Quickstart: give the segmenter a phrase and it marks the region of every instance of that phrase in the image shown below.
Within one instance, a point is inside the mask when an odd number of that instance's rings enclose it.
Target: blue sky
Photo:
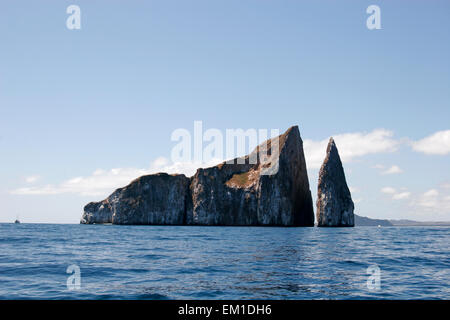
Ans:
[[[343,157],[348,183],[352,189],[357,213],[374,218],[407,218],[419,220],[450,220],[450,124],[450,3],[446,1],[221,1],[215,0],[195,1],[8,1],[0,3],[0,204],[0,222],[11,222],[17,215],[25,222],[77,223],[87,202],[99,200],[137,175],[161,169],[187,169],[167,161],[174,143],[169,138],[176,128],[193,129],[194,120],[202,120],[204,128],[278,128],[282,131],[297,123],[305,142],[312,194],[316,195],[317,165],[321,159],[324,141],[333,135]],[[66,29],[66,8],[73,3],[81,8],[81,30]],[[381,8],[381,30],[368,30],[366,8],[373,3]]]

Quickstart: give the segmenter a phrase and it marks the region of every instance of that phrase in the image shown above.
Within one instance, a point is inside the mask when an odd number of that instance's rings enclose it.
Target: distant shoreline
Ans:
[[[356,215],[355,213],[355,226],[382,226],[386,227],[389,226],[398,227],[421,226],[450,226],[450,222],[440,221],[433,221],[425,222],[403,219],[396,220],[394,219],[374,219]]]

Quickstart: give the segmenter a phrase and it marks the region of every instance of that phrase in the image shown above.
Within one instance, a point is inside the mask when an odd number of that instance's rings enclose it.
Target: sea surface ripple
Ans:
[[[312,228],[228,227],[158,226],[67,225],[46,224],[0,224],[0,299],[450,299],[450,227],[398,227]],[[81,273],[81,287],[77,290],[68,290],[67,279],[72,275],[65,272],[70,264],[79,266]],[[371,290],[368,286],[369,275],[367,268],[374,265],[380,268],[380,290]]]

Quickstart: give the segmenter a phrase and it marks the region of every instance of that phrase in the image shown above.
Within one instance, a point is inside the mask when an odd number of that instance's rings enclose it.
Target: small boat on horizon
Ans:
[[[20,222],[17,218],[14,222],[16,224],[20,224]]]

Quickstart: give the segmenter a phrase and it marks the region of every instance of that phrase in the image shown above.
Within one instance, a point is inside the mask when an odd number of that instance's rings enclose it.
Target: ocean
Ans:
[[[0,224],[0,299],[450,299],[450,227],[386,227],[322,228],[222,227],[168,226],[60,225],[56,224]]]

